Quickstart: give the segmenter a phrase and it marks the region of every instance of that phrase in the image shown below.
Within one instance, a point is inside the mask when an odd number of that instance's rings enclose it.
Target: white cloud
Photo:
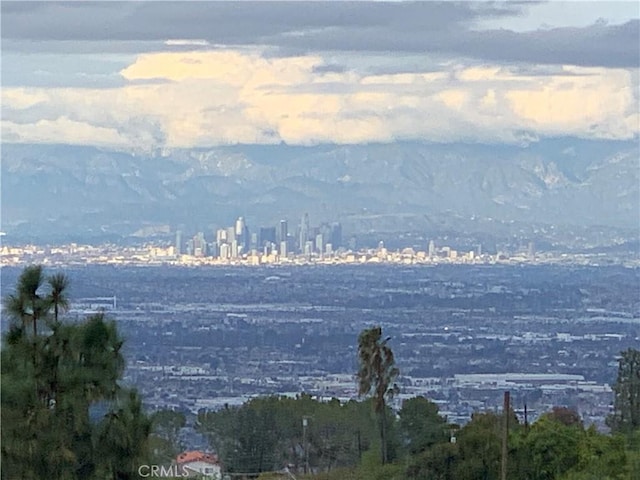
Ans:
[[[21,88],[14,88],[10,89],[4,89],[2,93],[2,105],[6,108],[17,110],[21,110],[26,109],[47,101],[49,97],[43,92],[37,92],[29,89]]]
[[[557,71],[529,69],[527,75],[514,68],[496,65],[470,66],[448,63],[437,71],[375,75],[367,75],[356,71],[322,72],[324,61],[320,55],[276,58],[264,58],[259,50],[219,50],[213,51],[145,53],[120,72],[129,84],[108,89],[74,88],[6,88],[2,90],[3,112],[3,137],[4,141],[82,143],[140,149],[211,146],[236,143],[276,143],[282,141],[293,144],[336,143],[361,143],[411,139],[444,142],[467,141],[491,142],[518,141],[524,136],[569,135],[585,137],[628,139],[638,135],[637,91],[633,81],[638,72],[619,69],[566,67]]]
[[[10,121],[3,121],[2,130],[3,140],[10,141],[23,141],[27,139],[30,143],[58,143],[84,145],[88,144],[99,146],[119,148],[127,148],[131,146],[129,141],[112,128],[106,128],[72,120],[64,116],[54,120],[40,120],[32,124],[17,124]]]

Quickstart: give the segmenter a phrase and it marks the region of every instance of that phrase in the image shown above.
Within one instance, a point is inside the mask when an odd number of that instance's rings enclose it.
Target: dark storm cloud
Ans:
[[[414,3],[398,4],[351,2],[120,2],[29,2],[28,7],[17,6],[12,2],[2,2],[3,37],[31,40],[164,40],[168,38],[203,38],[215,43],[258,43],[264,38],[276,37],[281,34],[329,27],[352,28],[412,28],[426,26],[441,30],[457,23],[488,15],[505,14],[508,10],[487,5],[480,8],[465,4],[448,3]]]
[[[527,7],[528,3],[430,2],[401,3],[335,2],[79,2],[63,3],[9,2],[1,3],[3,49],[59,49],[62,41],[67,49],[91,50],[148,51],[154,43],[170,39],[203,39],[214,45],[265,45],[278,47],[283,54],[332,50],[345,51],[445,54],[476,58],[481,60],[617,67],[638,67],[640,54],[640,21],[633,20],[623,25],[594,25],[582,28],[561,28],[528,32],[515,32],[504,30],[473,31],[474,22],[492,17],[514,16]]]
[[[586,66],[627,67],[640,67],[640,20],[633,20],[621,25],[608,25],[598,24],[583,28],[560,28],[530,32],[516,33],[505,30],[498,30],[483,32],[467,32],[452,41],[449,47],[451,51],[481,57],[489,60],[524,61],[536,63],[561,64],[572,64]]]

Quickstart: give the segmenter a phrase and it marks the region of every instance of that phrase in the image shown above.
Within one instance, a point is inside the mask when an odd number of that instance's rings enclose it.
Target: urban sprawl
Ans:
[[[546,263],[555,264],[559,263],[589,265],[611,264],[640,265],[637,256],[614,257],[600,253],[537,251],[532,240],[522,247],[503,251],[485,252],[480,243],[462,249],[440,244],[433,240],[425,241],[424,245],[390,249],[381,241],[374,247],[357,245],[356,236],[343,241],[342,224],[334,222],[311,227],[306,213],[297,228],[291,229],[287,220],[281,220],[277,226],[261,227],[255,232],[251,232],[243,217],[239,217],[233,226],[218,229],[208,236],[202,231],[188,238],[182,230],[175,230],[175,241],[148,241],[126,246],[109,243],[94,245],[74,243],[59,245],[3,245],[0,249],[2,266],[17,266],[32,263],[59,266],[78,264],[177,265],[268,265],[385,263],[394,264],[439,264]]]

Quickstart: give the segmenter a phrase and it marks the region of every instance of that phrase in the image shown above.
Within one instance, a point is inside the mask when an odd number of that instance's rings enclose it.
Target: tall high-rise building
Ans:
[[[241,238],[241,245],[245,251],[249,250],[249,249],[251,242],[251,235],[248,226],[245,224],[243,231],[243,234]],[[256,238],[257,240],[257,235]]]
[[[430,240],[428,247],[428,253],[429,257],[433,258],[434,257],[436,253],[436,249],[434,240]]]
[[[250,240],[249,230],[247,226],[243,217],[241,216],[236,220],[235,227],[235,238],[238,242],[239,247],[241,247],[245,251],[247,251],[249,246]]]
[[[339,222],[335,222],[331,224],[331,234],[329,238],[331,243],[334,248],[339,248],[342,244],[342,227]]]
[[[224,243],[228,243],[227,233],[228,233],[226,229],[218,229],[216,232],[216,241],[218,245],[222,245]]]
[[[276,237],[276,227],[261,227],[259,231],[260,232],[259,239],[259,246],[263,246],[268,243],[275,244],[277,240]]]
[[[299,231],[299,248],[304,254],[304,251],[307,241],[309,241],[309,232],[310,228],[309,223],[309,217],[308,213],[305,213],[301,220]]]
[[[318,233],[315,238],[315,250],[320,253],[323,253],[324,247],[324,237],[322,233]]]
[[[226,238],[226,242],[230,244],[237,239],[236,235],[235,231],[236,233],[235,227],[229,227],[226,229],[227,233]]]
[[[282,219],[284,220],[280,220],[277,231],[276,240],[277,243],[284,241],[286,242],[288,237],[288,224],[287,220]]]
[[[236,238],[242,236],[244,232],[245,222],[244,223],[244,219],[241,215],[235,222],[235,230]]]
[[[176,255],[181,255],[182,253],[182,231],[177,229],[176,234],[175,243]]]

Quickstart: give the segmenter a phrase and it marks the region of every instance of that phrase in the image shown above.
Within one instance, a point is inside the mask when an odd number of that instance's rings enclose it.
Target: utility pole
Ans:
[[[503,425],[502,448],[501,476],[501,480],[507,480],[507,467],[508,445],[509,416],[510,412],[510,392],[505,390],[504,394],[503,417]]]
[[[302,419],[303,431],[303,441],[305,456],[305,465],[304,470],[305,474],[309,472],[308,452],[307,435],[306,435],[308,423],[308,417],[304,416]]]

